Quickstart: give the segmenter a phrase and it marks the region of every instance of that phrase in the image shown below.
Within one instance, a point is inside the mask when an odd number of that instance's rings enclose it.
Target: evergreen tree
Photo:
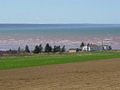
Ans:
[[[49,46],[49,52],[52,52],[52,46]]]
[[[9,52],[12,52],[12,49],[9,49]]]
[[[39,47],[40,54],[41,53],[43,49],[42,44],[40,44]]]
[[[50,47],[48,43],[47,43],[45,47],[45,52],[49,52],[50,51],[49,48]]]
[[[37,53],[35,54],[40,53],[40,50],[38,45],[36,45],[34,50],[33,53]]]
[[[50,53],[48,52],[52,52],[52,48],[49,44],[48,42],[45,47],[45,52]]]
[[[61,52],[65,52],[65,45],[64,45],[61,50]]]
[[[53,51],[54,52],[56,52],[56,46],[54,46]]]
[[[80,51],[78,47],[76,50],[78,53]]]
[[[85,45],[84,42],[82,42],[80,46],[81,50]]]
[[[53,52],[60,52],[61,50],[60,46],[54,46]]]
[[[89,44],[88,42],[87,46],[91,45]]]
[[[53,51],[54,52],[56,52],[56,46],[54,46]]]
[[[59,46],[57,46],[57,52],[60,52],[61,51],[61,47]]]
[[[22,51],[21,50],[20,46],[19,48],[18,46],[18,52]]]
[[[29,46],[27,44],[25,47],[25,52],[30,53]]]
[[[112,48],[113,47],[109,46],[109,50],[112,50]]]

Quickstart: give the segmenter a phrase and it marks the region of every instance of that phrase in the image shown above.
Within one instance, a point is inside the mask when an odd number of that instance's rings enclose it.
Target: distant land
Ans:
[[[0,27],[4,27],[8,26],[6,27],[19,26],[25,27],[30,26],[28,27],[32,26],[30,27],[36,26],[34,27],[39,26],[47,26],[45,25],[50,26],[120,26],[120,24],[83,24],[85,23],[81,24],[11,24],[7,23],[7,24],[0,23]]]

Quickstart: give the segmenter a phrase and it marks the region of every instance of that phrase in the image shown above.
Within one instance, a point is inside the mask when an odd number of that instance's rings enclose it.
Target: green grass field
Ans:
[[[66,53],[61,55],[59,54],[55,54],[43,55],[45,54],[39,55],[35,55],[23,57],[14,57],[4,58],[0,58],[0,70],[4,70],[18,68],[30,67],[37,66],[42,66],[46,65],[59,64],[71,63],[76,62],[83,62],[95,60],[111,59],[114,58],[120,58],[120,52],[110,51],[108,52],[82,52],[70,54],[71,53]]]

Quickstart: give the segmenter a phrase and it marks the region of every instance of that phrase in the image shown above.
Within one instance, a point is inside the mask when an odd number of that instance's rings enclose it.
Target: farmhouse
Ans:
[[[112,49],[111,46],[107,45],[100,45],[92,44],[88,44],[90,45],[83,46],[82,51],[98,51],[107,50],[111,50]]]

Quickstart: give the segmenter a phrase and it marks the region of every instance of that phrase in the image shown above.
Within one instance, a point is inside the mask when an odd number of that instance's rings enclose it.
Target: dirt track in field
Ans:
[[[110,60],[92,61],[88,62],[78,63],[75,63],[59,65],[46,66],[40,67],[34,67],[30,68],[18,69],[10,70],[0,71],[0,90],[120,90],[120,59],[114,59]]]

